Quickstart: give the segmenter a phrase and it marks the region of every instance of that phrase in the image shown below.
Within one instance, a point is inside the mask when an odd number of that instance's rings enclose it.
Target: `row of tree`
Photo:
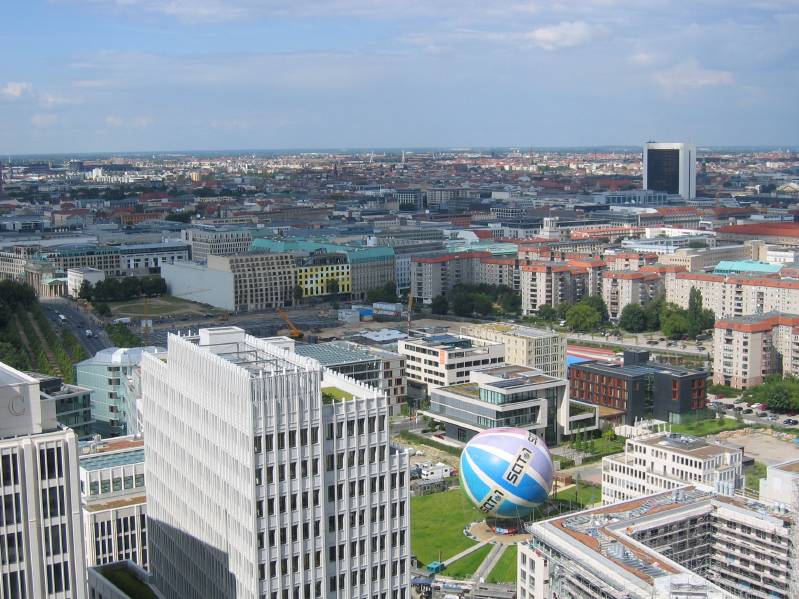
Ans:
[[[743,395],[748,403],[763,403],[767,405],[769,410],[777,412],[789,412],[794,413],[799,412],[799,379],[792,376],[783,378],[779,375],[774,375],[766,378],[763,384],[747,390]]]
[[[644,306],[637,304],[628,304],[622,311],[619,322],[620,328],[630,332],[636,333],[648,331],[660,331],[668,337],[681,337],[686,335],[692,338],[713,327],[715,322],[715,316],[712,310],[703,308],[703,301],[701,293],[698,289],[692,288],[689,297],[689,305],[687,309],[683,309],[675,304],[669,303],[661,296]]]
[[[431,310],[434,314],[445,315],[451,310],[454,314],[462,317],[485,316],[492,314],[507,314],[514,315],[518,314],[521,308],[521,299],[519,294],[509,287],[483,284],[479,285],[456,285],[448,297],[443,295],[435,297],[432,301]]]
[[[118,278],[109,278],[98,282],[93,285],[84,280],[79,290],[79,298],[94,302],[131,300],[142,296],[153,297],[163,295],[168,291],[165,280],[156,274],[150,276],[138,277],[130,276]]]
[[[592,295],[584,298],[575,304],[562,303],[555,308],[549,305],[544,305],[539,308],[536,314],[538,319],[551,323],[558,320],[565,321],[566,326],[573,331],[584,332],[594,331],[609,321],[609,317],[607,307],[602,297],[598,295]]]

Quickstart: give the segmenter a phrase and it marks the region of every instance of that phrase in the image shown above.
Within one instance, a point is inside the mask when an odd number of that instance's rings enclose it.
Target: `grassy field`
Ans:
[[[734,430],[746,427],[747,425],[734,419],[726,418],[701,420],[684,424],[672,424],[671,428],[672,432],[685,434],[695,436],[703,436],[715,434],[723,431]]]
[[[147,316],[154,318],[170,315],[202,315],[208,313],[216,315],[222,312],[216,308],[171,296],[163,296],[154,298],[142,298],[134,300],[108,303],[114,317],[127,316],[140,318]]]
[[[585,506],[591,505],[601,500],[601,489],[596,486],[580,483],[579,494],[577,491],[577,486],[572,487],[556,494],[555,497],[557,500],[575,503]]]
[[[446,568],[442,574],[449,577],[460,579],[467,579],[471,577],[486,557],[491,550],[492,546],[487,544],[476,551],[453,563]]]
[[[517,545],[512,545],[506,549],[490,573],[487,578],[487,582],[492,583],[515,583],[517,579]]]
[[[463,534],[464,527],[474,521],[483,520],[481,515],[459,489],[411,498],[411,549],[421,564],[427,564],[440,558],[444,561],[476,543]]]
[[[323,403],[327,404],[335,402],[349,401],[353,399],[353,395],[336,387],[329,386],[331,387],[322,387],[321,391],[323,399]]]

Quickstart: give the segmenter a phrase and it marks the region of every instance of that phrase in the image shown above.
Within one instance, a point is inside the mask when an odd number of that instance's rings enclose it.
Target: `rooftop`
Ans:
[[[555,336],[559,335],[554,331],[539,329],[507,323],[491,323],[482,325],[477,328],[483,328],[492,330],[501,333],[521,337],[535,338],[540,337],[542,338]]]
[[[731,453],[733,449],[721,445],[708,443],[704,439],[690,436],[670,433],[651,437],[635,441],[649,446],[662,448],[691,457],[698,458],[709,457]]]
[[[130,567],[127,562],[118,562],[118,563],[107,565],[100,568],[100,571],[105,578],[116,586],[121,591],[131,599],[158,599],[158,597],[143,580],[140,573]]]
[[[80,468],[89,471],[93,471],[140,463],[144,463],[144,447],[131,450],[100,454],[92,454],[80,457]]]
[[[714,269],[714,274],[723,274],[747,272],[760,273],[778,273],[781,269],[783,265],[753,260],[721,260]]]
[[[774,465],[773,468],[787,472],[799,474],[799,460],[795,460]]]
[[[345,364],[357,363],[369,361],[372,362],[378,359],[375,354],[354,344],[343,341],[331,341],[331,342],[315,344],[295,344],[295,351],[297,354],[317,360],[321,365],[329,367]]]
[[[667,374],[674,376],[691,376],[699,374],[706,374],[705,370],[688,368],[655,362],[648,362],[644,364],[621,365],[595,361],[590,361],[572,365],[570,369],[586,369],[594,372],[617,376],[638,377],[656,373]]]
[[[144,346],[146,347],[124,348],[111,347],[101,350],[91,357],[77,365],[94,365],[98,364],[111,365],[123,365],[127,366],[139,364],[143,354],[148,353],[152,354],[164,351],[163,348],[152,346]]]

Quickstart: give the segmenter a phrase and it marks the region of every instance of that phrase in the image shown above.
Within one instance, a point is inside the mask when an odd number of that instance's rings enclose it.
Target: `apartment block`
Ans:
[[[519,545],[518,558],[517,596],[521,599],[546,599],[566,597],[577,599],[792,599],[791,578],[796,575],[792,562],[796,533],[795,514],[763,504],[717,494],[706,487],[693,485],[558,517],[530,525],[531,539]]]
[[[792,276],[788,278],[790,271],[782,271],[786,278],[742,275],[728,276],[717,274],[687,273],[677,273],[672,284],[666,284],[666,300],[687,309],[691,289],[696,287],[702,294],[704,308],[712,309],[717,318],[761,314],[769,312],[781,312],[799,314],[799,281]]]
[[[324,253],[296,257],[296,277],[297,285],[302,291],[302,298],[343,294],[348,296],[351,292],[352,284],[351,268],[348,262],[346,254],[340,253]]]
[[[227,230],[221,229],[192,228],[181,231],[181,239],[191,247],[191,260],[201,262],[206,261],[209,255],[232,255],[247,252],[252,242],[252,236],[249,231],[238,229]]]
[[[614,271],[637,271],[645,266],[654,264],[658,262],[658,255],[654,253],[649,253],[627,252],[620,251],[611,254],[605,255],[603,259],[607,264],[609,270]]]
[[[768,466],[766,478],[760,479],[759,496],[762,501],[785,507],[795,512],[799,511],[799,461],[795,459],[774,464]]]
[[[512,364],[534,368],[541,371],[546,375],[558,378],[565,378],[566,370],[566,337],[554,331],[545,330],[508,323],[492,323],[476,325],[464,325],[459,331],[463,335],[503,344],[505,348],[505,362]]]
[[[463,252],[432,256],[419,256],[411,258],[411,292],[416,302],[427,304],[431,303],[433,299],[441,295],[445,296],[458,284],[473,284],[478,281],[481,259],[490,257],[487,252]]]
[[[142,363],[149,554],[152,583],[165,599],[192,597],[254,599],[265,597],[349,597],[408,599],[410,574],[409,479],[407,451],[389,442],[388,408],[382,392],[325,369],[316,361],[248,335],[238,327],[216,327],[185,337],[170,335],[164,359],[150,355]]]
[[[685,418],[705,413],[707,399],[706,394],[706,381],[709,375],[705,370],[674,366],[649,361],[649,353],[645,351],[625,351],[623,365],[594,362],[584,362],[572,365],[569,369],[570,398],[601,406],[600,416],[610,423],[634,425],[638,420],[654,418],[668,422],[678,423]]]
[[[599,429],[598,407],[568,400],[567,381],[546,375],[539,370],[522,366],[506,364],[491,366],[484,366],[470,371],[469,382],[435,388],[431,391],[429,408],[419,412],[445,424],[445,434],[452,439],[465,443],[482,431],[498,427],[512,427],[525,429],[536,434],[551,444],[558,444],[564,435],[569,435],[575,430],[589,431]]]
[[[733,495],[742,485],[742,449],[708,442],[704,439],[666,432],[660,432],[626,440],[624,453],[604,457],[602,463],[602,500],[605,505],[674,489],[687,484],[700,484],[711,488],[722,495]]]
[[[482,366],[504,364],[505,349],[503,344],[469,337],[446,334],[439,334],[422,337],[414,337],[398,341],[398,353],[406,358],[406,374],[408,381],[425,386],[428,391],[433,388],[455,384],[468,382],[471,369]]]
[[[569,264],[565,262],[545,262],[541,261],[520,265],[520,290],[522,301],[522,315],[532,315],[541,307],[545,305],[556,307],[561,304],[574,304],[588,294],[589,287],[588,272],[586,268]]]
[[[41,400],[39,381],[0,362],[0,408],[4,416],[0,419],[0,500],[3,506],[0,512],[0,552],[2,564],[0,571],[0,596],[18,599],[86,599],[87,593],[78,476],[78,458],[77,439],[73,431],[57,424],[54,402]]]
[[[144,473],[144,440],[128,436],[101,442],[91,442],[83,445],[79,461],[84,543],[88,567],[128,560],[146,569],[148,565],[146,506],[146,497]]]
[[[602,296],[608,309],[609,318],[618,319],[625,307],[630,304],[645,305],[663,293],[664,289],[664,283],[662,277],[657,272],[627,271],[605,271],[602,277]]]
[[[713,382],[743,389],[754,387],[761,384],[767,376],[774,374],[793,375],[799,373],[799,315],[776,312],[770,312],[765,314],[742,316],[717,320],[714,328],[713,351],[714,367]]]

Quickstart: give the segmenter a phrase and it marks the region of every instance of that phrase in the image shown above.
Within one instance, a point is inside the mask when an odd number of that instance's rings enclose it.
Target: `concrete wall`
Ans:
[[[181,262],[173,264],[164,264],[161,269],[161,274],[165,281],[170,294],[184,299],[208,304],[212,306],[231,311],[235,310],[234,297],[234,278],[232,273],[218,270],[213,270],[201,265],[188,262]]]

